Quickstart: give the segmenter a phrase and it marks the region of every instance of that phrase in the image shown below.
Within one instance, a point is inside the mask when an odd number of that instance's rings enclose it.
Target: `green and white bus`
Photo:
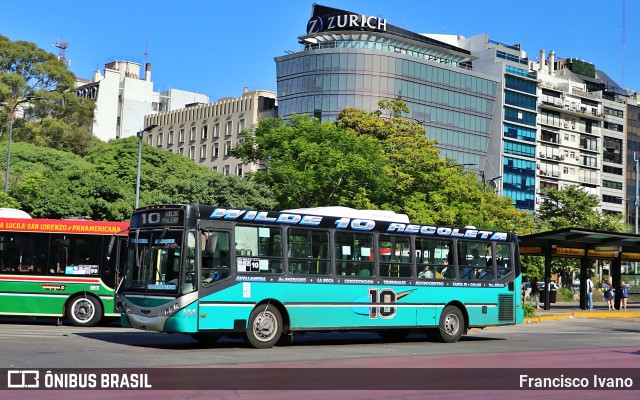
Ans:
[[[122,326],[146,330],[189,334],[204,342],[212,342],[220,337],[241,335],[255,348],[268,348],[277,343],[290,343],[294,334],[310,331],[375,331],[385,338],[401,339],[411,332],[420,331],[446,342],[455,342],[470,328],[522,323],[523,313],[520,296],[521,270],[517,238],[514,233],[478,229],[474,227],[451,227],[411,224],[406,215],[374,210],[357,210],[340,207],[269,211],[190,205],[159,205],[136,209],[131,220],[124,280],[119,294],[122,305]]]
[[[119,318],[120,314],[115,305],[115,294],[120,258],[120,248],[124,259],[127,235],[122,232],[128,227],[129,222],[119,222],[76,220],[34,219],[28,218],[0,218],[0,315],[11,316],[50,317],[66,318],[75,326],[94,326],[106,317]],[[108,250],[113,237],[119,245],[112,246],[112,254],[108,258]]]

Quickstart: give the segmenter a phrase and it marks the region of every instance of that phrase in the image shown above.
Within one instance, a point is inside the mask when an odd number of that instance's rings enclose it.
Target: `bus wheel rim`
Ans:
[[[277,321],[275,317],[271,312],[265,311],[258,316],[255,321],[253,328],[254,334],[257,339],[261,341],[266,342],[272,339],[277,331]]]
[[[451,335],[455,335],[458,331],[460,326],[460,322],[456,315],[452,314],[450,314],[445,317],[444,325],[444,329],[447,334]]]
[[[73,310],[73,315],[75,319],[82,322],[90,320],[94,316],[95,310],[91,301],[87,299],[80,299],[74,303]]]

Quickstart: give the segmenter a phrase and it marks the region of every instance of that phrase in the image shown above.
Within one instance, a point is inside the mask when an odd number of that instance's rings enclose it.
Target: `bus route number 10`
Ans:
[[[397,300],[397,296],[395,291],[391,289],[374,289],[369,289],[369,297],[372,304],[377,304],[381,303],[388,304],[395,304]],[[386,319],[389,319],[394,317],[396,313],[396,307],[383,305],[381,306],[372,305],[370,308],[370,318],[375,319],[379,317]]]

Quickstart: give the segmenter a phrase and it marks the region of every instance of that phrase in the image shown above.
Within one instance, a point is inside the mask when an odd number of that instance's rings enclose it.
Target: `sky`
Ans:
[[[65,56],[71,60],[70,69],[77,77],[91,79],[95,70],[104,72],[104,63],[116,59],[151,63],[154,91],[162,91],[172,88],[207,94],[212,102],[224,97],[239,97],[244,88],[276,91],[275,57],[301,50],[297,37],[305,34],[313,2],[300,0],[235,0],[198,0],[138,2],[112,2],[31,0],[28,4],[16,1],[3,2],[0,14],[0,34],[12,40],[32,42],[55,55],[60,51],[52,44],[57,40],[69,43]],[[590,62],[613,78],[622,87],[640,91],[640,0],[540,0],[533,2],[497,0],[332,0],[318,2],[323,5],[387,19],[387,23],[420,33],[461,35],[467,37],[487,33],[491,39],[507,44],[520,44],[530,59],[537,60],[541,49],[555,50],[557,58],[576,58]]]

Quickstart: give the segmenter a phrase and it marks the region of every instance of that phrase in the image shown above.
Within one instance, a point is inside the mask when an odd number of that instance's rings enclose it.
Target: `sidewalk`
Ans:
[[[555,303],[550,303],[550,310],[536,309],[536,317],[525,318],[524,323],[540,322],[547,320],[565,319],[572,318],[613,318],[640,317],[640,304],[627,304],[627,311],[608,310],[605,302],[595,302],[593,310],[581,310],[579,302],[559,302]]]

